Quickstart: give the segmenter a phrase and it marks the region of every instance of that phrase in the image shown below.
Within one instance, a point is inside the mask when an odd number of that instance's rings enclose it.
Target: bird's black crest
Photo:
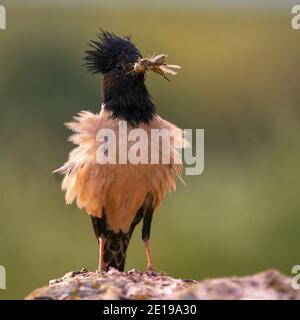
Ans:
[[[101,30],[100,34],[97,35],[99,41],[90,41],[88,45],[92,48],[86,51],[86,55],[84,59],[87,60],[85,64],[90,72],[95,73],[106,73],[116,66],[120,60],[134,61],[142,55],[136,46],[130,41],[130,37],[126,37],[122,38],[112,33]]]

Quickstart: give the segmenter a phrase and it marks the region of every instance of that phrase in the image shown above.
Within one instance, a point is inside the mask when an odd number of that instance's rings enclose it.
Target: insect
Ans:
[[[141,58],[134,64],[133,69],[136,72],[147,72],[152,71],[161,75],[167,80],[170,81],[166,76],[166,74],[176,75],[177,73],[178,72],[172,69],[181,69],[181,67],[182,66],[176,65],[167,64],[166,60],[168,56],[165,54],[161,54],[159,55],[154,55],[150,58]]]

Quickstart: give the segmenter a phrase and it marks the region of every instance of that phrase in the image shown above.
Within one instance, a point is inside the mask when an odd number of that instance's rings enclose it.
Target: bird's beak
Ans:
[[[161,55],[154,56],[151,58],[141,58],[134,64],[133,68],[133,72],[136,73],[145,73],[151,71],[152,71],[162,76],[166,79],[169,80],[166,76],[166,74],[169,74],[176,75],[177,73],[178,72],[172,69],[180,69],[181,67],[177,65],[170,65],[166,63],[166,61],[167,55],[163,54],[159,54]]]

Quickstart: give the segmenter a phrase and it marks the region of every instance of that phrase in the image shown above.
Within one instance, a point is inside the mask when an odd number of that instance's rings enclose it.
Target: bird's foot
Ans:
[[[107,272],[107,270],[106,265],[99,265],[97,270],[96,271],[97,273],[102,274]]]
[[[148,265],[146,269],[146,271],[153,272],[154,271],[152,263],[151,265]]]
[[[146,270],[146,274],[150,275],[154,275],[155,273],[154,269],[152,264],[148,264]]]

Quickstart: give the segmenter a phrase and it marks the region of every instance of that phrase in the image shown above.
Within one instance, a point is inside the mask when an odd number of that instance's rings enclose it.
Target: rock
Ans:
[[[206,280],[178,292],[174,296],[175,299],[188,299],[221,300],[300,300],[300,292],[292,288],[291,283],[291,278],[290,278],[275,270],[269,270],[267,271],[250,276],[213,279]]]
[[[31,300],[77,300],[133,299],[141,300],[148,299],[175,299],[185,300],[189,299],[204,300],[238,300],[245,299],[300,300],[300,292],[292,288],[290,278],[275,270],[270,270],[250,276],[240,277],[233,277],[214,279],[209,279],[199,282],[194,280],[184,279],[178,279],[168,276],[164,272],[156,273],[152,273],[140,272],[134,269],[127,272],[121,272],[116,269],[112,268],[107,272],[102,273],[96,272],[90,272],[84,268],[81,271],[69,272],[60,279],[51,280],[48,286],[37,289],[27,296],[26,299]]]

